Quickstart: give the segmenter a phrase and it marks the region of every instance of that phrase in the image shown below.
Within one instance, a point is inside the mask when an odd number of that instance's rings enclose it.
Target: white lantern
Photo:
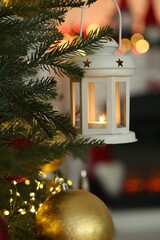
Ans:
[[[75,62],[82,68],[85,70],[84,77],[81,82],[77,82],[75,79],[71,79],[71,109],[72,123],[82,136],[91,137],[98,139],[104,139],[107,144],[132,142],[136,141],[134,132],[129,131],[130,100],[130,79],[133,74],[135,67],[130,56],[123,56],[113,55],[118,46],[114,40],[111,41],[107,41],[102,49],[98,50],[96,54],[89,55],[82,57],[75,58]]]
[[[118,55],[120,56],[114,54],[118,48],[118,44],[113,40],[109,39],[104,42],[104,46],[94,54],[75,58],[74,60],[85,72],[84,77],[81,82],[71,79],[71,111],[72,123],[79,133],[86,137],[97,139],[103,139],[108,144],[136,142],[135,133],[129,130],[130,100],[130,79],[134,72],[135,67],[130,56]],[[120,15],[120,29],[121,27],[121,16],[119,8],[115,0],[114,0]]]

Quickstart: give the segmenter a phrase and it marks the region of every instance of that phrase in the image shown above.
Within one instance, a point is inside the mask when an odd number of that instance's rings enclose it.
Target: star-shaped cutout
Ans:
[[[118,60],[116,62],[118,63],[118,67],[121,66],[123,67],[123,62],[122,59],[121,61],[119,57]]]
[[[90,63],[92,62],[87,59],[86,61],[83,61],[84,65],[84,67],[90,67]]]

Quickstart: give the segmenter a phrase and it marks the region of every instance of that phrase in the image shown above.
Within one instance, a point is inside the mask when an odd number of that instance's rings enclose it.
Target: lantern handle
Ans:
[[[117,0],[112,0],[116,7],[118,11],[119,17],[119,49],[121,46],[122,32],[122,16],[120,8],[117,2],[115,1]],[[80,27],[80,38],[82,38],[82,29],[83,25],[84,13],[85,8],[88,2],[88,0],[86,0],[82,8],[81,14]]]

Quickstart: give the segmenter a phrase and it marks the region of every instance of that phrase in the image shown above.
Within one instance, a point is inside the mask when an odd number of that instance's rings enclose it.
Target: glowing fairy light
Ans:
[[[13,194],[13,190],[11,189],[9,189],[10,194],[12,195]]]
[[[31,199],[29,200],[34,201],[35,201],[35,194],[36,193],[32,192],[30,194]]]
[[[71,184],[73,184],[71,180],[68,179],[67,182],[68,185],[71,186],[73,185]]]
[[[39,190],[39,189],[43,189],[44,187],[43,183],[42,183],[39,181],[35,180],[35,181],[37,185],[36,189]]]
[[[13,185],[17,185],[17,182],[14,180],[12,181]]]
[[[28,180],[25,180],[25,184],[28,185],[30,185],[30,180],[26,179]]]
[[[32,213],[35,213],[36,211],[35,206],[33,204],[30,209],[31,214]]]
[[[21,208],[17,211],[20,212],[21,215],[24,215],[28,212],[24,209]]]
[[[40,181],[35,180],[35,181],[37,185],[36,189],[39,190],[40,186]]]
[[[5,211],[3,212],[5,216],[7,216],[11,213],[7,210],[3,210]]]
[[[42,189],[44,188],[44,185],[41,183],[40,182],[39,188]]]
[[[56,192],[60,192],[61,190],[61,186],[60,185],[55,188]]]
[[[16,196],[20,196],[20,193],[18,192],[16,192]]]

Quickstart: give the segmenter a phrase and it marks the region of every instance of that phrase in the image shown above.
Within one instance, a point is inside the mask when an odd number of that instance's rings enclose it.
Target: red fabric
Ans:
[[[153,10],[151,2],[153,1],[151,0],[147,0],[150,1],[150,8],[148,12],[146,20],[146,24],[157,24],[156,19],[155,19]],[[122,0],[120,6],[120,7],[122,11],[126,9],[127,8],[126,3],[126,1],[124,0]]]
[[[93,177],[93,172],[95,167],[97,163],[102,162],[109,162],[113,160],[113,156],[111,148],[107,145],[106,146],[100,147],[92,147],[89,152],[88,161],[88,177],[91,178]]]
[[[8,228],[4,221],[0,218],[0,240],[9,240],[8,229]]]

